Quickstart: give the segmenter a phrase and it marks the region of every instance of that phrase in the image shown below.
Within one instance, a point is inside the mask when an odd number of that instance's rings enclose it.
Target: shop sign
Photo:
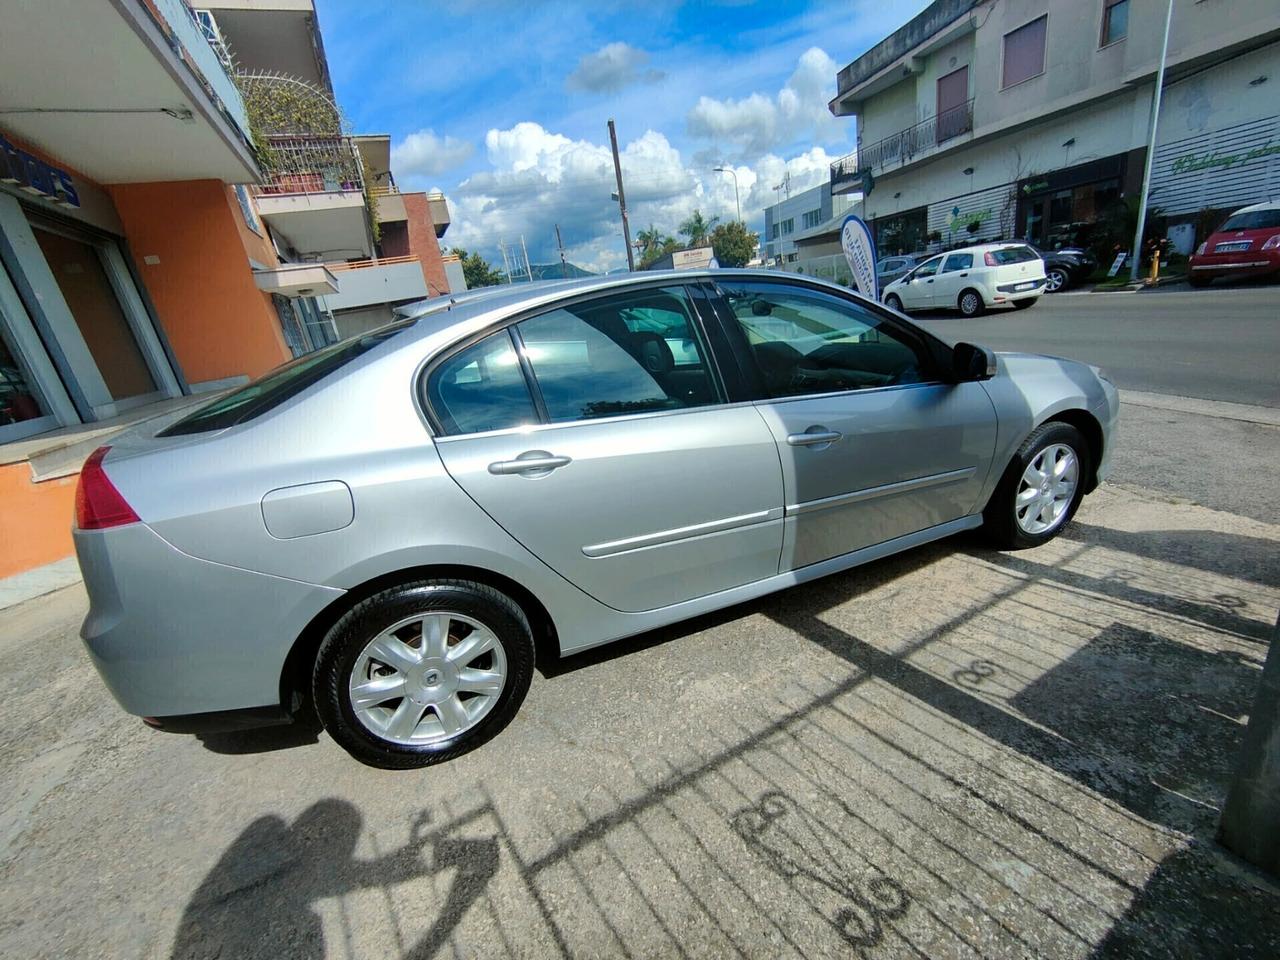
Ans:
[[[962,215],[959,206],[952,208],[952,215],[947,224],[948,231],[953,234],[965,230],[974,225],[980,226],[995,215],[990,208]]]
[[[1228,168],[1240,163],[1247,163],[1270,156],[1280,154],[1280,144],[1273,144],[1270,141],[1247,151],[1229,154],[1222,154],[1212,151],[1200,157],[1193,153],[1176,158],[1172,165],[1172,174],[1179,174],[1217,168]]]
[[[22,191],[69,206],[80,207],[80,200],[70,174],[16,147],[5,138],[0,135],[0,182],[17,185]]]

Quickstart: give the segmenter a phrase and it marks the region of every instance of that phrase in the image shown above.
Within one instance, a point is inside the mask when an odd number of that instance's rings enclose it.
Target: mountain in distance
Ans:
[[[531,264],[530,269],[533,280],[556,280],[595,276],[596,274],[571,263],[563,265],[558,261],[553,263],[543,264]],[[517,283],[523,278],[518,274],[513,278]]]

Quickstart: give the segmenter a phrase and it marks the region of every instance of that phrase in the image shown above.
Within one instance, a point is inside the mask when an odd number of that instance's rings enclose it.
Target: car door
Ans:
[[[909,275],[909,280],[903,284],[900,295],[906,309],[928,309],[934,306],[933,291],[937,273],[943,261],[943,256],[937,256],[924,262]]]
[[[967,285],[970,272],[973,266],[973,253],[952,253],[947,255],[932,284],[932,305],[936,308],[956,308],[961,290]]]
[[[509,326],[433,364],[427,379],[427,400],[438,433],[437,446],[449,474],[509,534],[574,585],[604,604],[629,613],[658,608],[775,575],[782,542],[782,477],[773,436],[750,403],[728,404],[688,288],[668,285],[566,303]]]
[[[866,304],[792,281],[720,281],[723,311],[738,336],[737,348],[760,373],[758,409],[774,434],[783,466],[786,528],[781,569],[794,569],[967,516],[982,507],[977,501],[991,465],[996,443],[996,416],[992,402],[979,382],[945,383],[937,368],[941,344],[930,345],[926,334]]]

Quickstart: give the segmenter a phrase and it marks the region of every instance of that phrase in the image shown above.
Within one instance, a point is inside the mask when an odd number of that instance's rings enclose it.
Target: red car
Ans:
[[[1269,201],[1245,207],[1235,212],[1199,247],[1191,258],[1188,279],[1192,286],[1206,286],[1216,277],[1258,276],[1280,271],[1280,202]]]

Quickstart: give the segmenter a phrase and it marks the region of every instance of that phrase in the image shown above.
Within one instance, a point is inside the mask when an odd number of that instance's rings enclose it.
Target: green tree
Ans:
[[[744,267],[754,255],[759,241],[759,234],[749,230],[741,221],[733,221],[728,223],[717,225],[710,235],[710,242],[717,260],[722,267]]]
[[[465,281],[469,290],[504,283],[504,278],[501,272],[496,270],[477,252],[469,252],[462,248],[455,247],[451,249],[452,254],[458,256],[461,262]]]
[[[681,245],[677,240],[658,231],[651,226],[648,231],[642,231],[637,235],[641,245],[641,255],[638,265],[638,269],[645,269],[656,261],[676,250],[681,249]]]
[[[678,233],[687,238],[689,248],[706,247],[712,228],[720,218],[714,217],[709,220],[704,217],[700,210],[695,209],[692,213],[678,228]]]

